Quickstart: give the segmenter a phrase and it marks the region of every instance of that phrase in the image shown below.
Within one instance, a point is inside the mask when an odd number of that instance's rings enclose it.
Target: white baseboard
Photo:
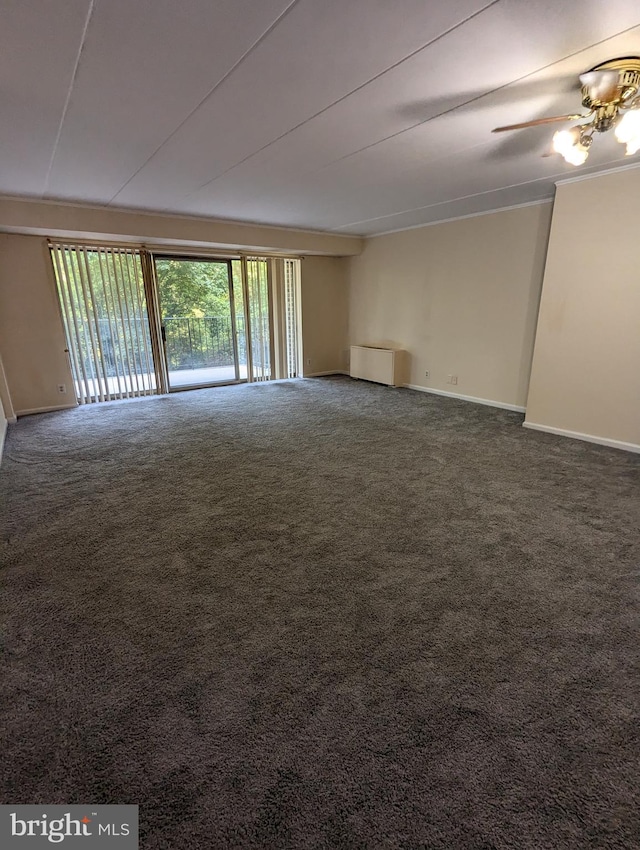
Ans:
[[[516,412],[525,413],[526,407],[501,402],[493,400],[474,397],[446,391],[439,390],[411,384],[405,384],[404,387],[414,390],[470,402],[511,411]]]
[[[67,409],[71,409],[77,407],[77,402],[72,404],[60,405],[33,409],[29,409],[16,411],[16,417],[50,412]]]
[[[640,445],[616,440],[548,426],[537,423],[524,421],[523,427],[534,430],[548,433],[556,435],[580,440],[634,453],[640,453]]]
[[[327,376],[336,375],[349,375],[349,372],[344,370],[331,370],[327,371],[324,371],[306,374],[302,377],[306,378]]]

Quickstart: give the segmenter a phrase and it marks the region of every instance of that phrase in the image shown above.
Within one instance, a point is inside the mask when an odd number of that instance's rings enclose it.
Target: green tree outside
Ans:
[[[206,317],[229,317],[229,287],[227,262],[190,261],[184,259],[156,258],[156,269],[163,317],[188,317],[201,318]]]
[[[72,318],[70,332],[75,339],[78,364],[92,377],[117,374],[127,367],[137,372],[148,372],[150,343],[146,303],[140,263],[136,257],[128,254],[123,256],[88,249],[82,252],[67,249],[58,252],[60,261],[54,265],[62,301],[70,306]],[[227,262],[157,257],[155,261],[169,369],[176,369],[231,365],[235,362],[228,266]],[[231,260],[231,269],[238,348],[240,363],[246,363],[241,268],[240,260]],[[133,313],[127,308],[122,312],[120,301],[126,291]]]

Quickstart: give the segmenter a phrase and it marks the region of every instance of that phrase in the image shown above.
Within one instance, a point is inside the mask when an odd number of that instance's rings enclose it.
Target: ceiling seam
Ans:
[[[309,173],[314,173],[363,152],[412,130],[417,127],[444,116],[484,98],[527,79],[591,49],[639,28],[638,23],[624,30],[609,36],[605,39],[582,48],[559,59],[496,88],[474,97],[456,106],[450,108],[428,118],[423,121],[419,121],[412,125],[332,161]]]
[[[430,162],[437,162],[449,160],[458,156],[462,153],[479,148],[484,148],[489,146],[493,143],[489,139],[488,141],[480,142],[465,148],[458,150],[453,153],[448,153],[434,159]],[[259,201],[263,198],[269,197],[270,192],[265,190],[254,195],[254,200]],[[302,176],[308,176],[318,171],[320,171],[326,166],[322,166],[320,169],[314,169],[308,172],[305,172]],[[170,208],[165,208],[162,210],[166,213],[170,213]]]
[[[88,9],[72,74],[70,84],[68,89],[50,159],[46,174],[41,197],[44,199],[47,193],[53,165],[59,144],[64,123],[70,102],[78,71],[89,25],[93,12],[95,0],[90,0]]]
[[[300,175],[305,176],[316,173],[360,153],[399,136],[420,126],[471,104],[483,98],[496,93],[510,86],[523,81],[530,77],[608,41],[632,31],[639,26],[635,25],[565,56],[561,59],[546,65],[494,89],[488,91],[428,118],[356,150]],[[180,197],[182,201],[186,200],[272,145],[349,97],[430,46],[435,42],[484,12],[492,6],[501,1],[496,0],[453,27],[377,75],[314,115],[297,125],[205,183],[192,192]]]
[[[540,183],[544,181],[555,181],[555,178],[559,177],[565,172],[559,172],[519,183],[510,184],[487,190],[438,202],[434,204],[430,204],[416,207],[367,219],[352,222],[335,227],[336,233],[345,228],[377,221],[382,219],[395,217],[411,213],[430,209],[447,204],[466,200],[472,198],[488,195],[510,189]],[[592,167],[593,170],[589,173],[596,174],[600,171],[606,170],[606,166],[619,160],[613,159]]]
[[[413,130],[420,126],[463,108],[541,73],[585,52],[594,49],[626,34],[640,29],[636,24],[615,34],[573,52],[509,82],[490,90],[394,133],[302,174],[314,174]],[[262,147],[203,185],[200,190],[299,128],[359,91],[474,18],[501,1],[493,1],[378,74],[280,136]],[[71,101],[87,37],[88,30],[97,0],[90,0],[70,83],[62,112],[54,145],[46,175],[42,198],[46,197],[66,117]],[[244,60],[274,29],[300,0],[292,0],[287,7],[178,126],[106,204],[110,204],[144,166],[169,140]],[[543,177],[453,199],[371,218],[333,228],[329,232],[336,233],[351,226],[404,215],[422,210],[520,186],[537,183],[548,178]],[[199,190],[194,191],[183,197],[189,197]]]
[[[488,4],[457,23],[397,61],[334,101],[261,147],[207,181],[188,194],[181,197],[185,200],[203,189],[279,141],[345,100],[383,76],[411,59],[421,52],[483,13],[488,9],[500,2],[500,0],[492,0]]]
[[[300,175],[304,177],[317,173],[338,163],[428,123],[529,78],[582,53],[634,30],[638,28],[638,24],[609,36],[601,41],[591,44],[496,88],[478,95],[464,102],[439,113],[365,146]],[[183,201],[187,199],[275,143],[339,103],[423,50],[430,46],[435,42],[480,14],[501,0],[495,0],[491,4],[478,11],[433,40],[352,91],[335,102],[248,156],[192,192],[182,196]],[[356,225],[367,221],[355,222]]]
[[[281,22],[300,0],[292,0],[285,9],[254,42],[217,82],[211,89],[162,142],[145,160],[108,201],[105,205],[110,205],[115,199],[137,175],[158,153],[175,135],[181,128],[203,105],[240,65]]]

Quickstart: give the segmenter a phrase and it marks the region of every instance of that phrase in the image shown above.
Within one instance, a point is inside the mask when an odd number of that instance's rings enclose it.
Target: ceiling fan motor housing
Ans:
[[[582,105],[588,109],[596,111],[605,107],[612,107],[617,108],[634,99],[640,91],[640,57],[627,57],[608,61],[596,66],[583,75],[584,81],[582,88]]]
[[[603,133],[611,129],[614,125],[618,116],[618,104],[607,104],[602,106],[594,107],[595,116],[593,120],[593,129],[598,132]]]

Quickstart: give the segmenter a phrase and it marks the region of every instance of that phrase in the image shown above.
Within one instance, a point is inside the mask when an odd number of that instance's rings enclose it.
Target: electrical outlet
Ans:
[[[307,358],[306,363],[307,366],[310,366],[312,361],[311,362],[311,358]]]
[[[62,394],[66,394],[66,385],[64,384],[59,384],[58,387],[58,392]]]
[[[426,371],[425,372],[425,377],[428,378],[430,377],[430,371],[428,370]]]
[[[451,384],[453,385],[457,385],[458,381],[458,376],[456,375],[452,375],[451,378]]]

